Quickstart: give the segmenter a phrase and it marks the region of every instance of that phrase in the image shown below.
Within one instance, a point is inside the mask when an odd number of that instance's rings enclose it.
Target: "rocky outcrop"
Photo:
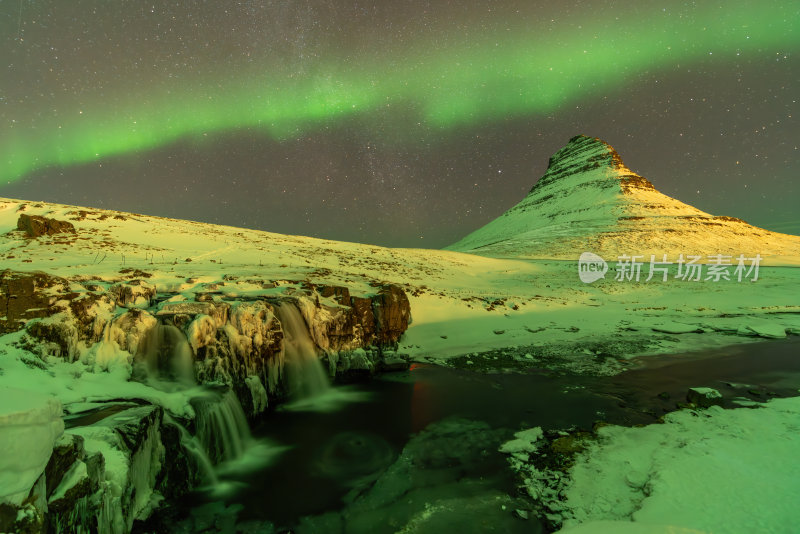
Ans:
[[[332,374],[345,381],[364,378],[380,370],[404,368],[405,361],[392,350],[410,322],[410,303],[400,286],[377,285],[373,294],[353,296],[348,288],[337,286],[294,286],[280,295],[242,299],[219,292],[202,292],[203,300],[178,301],[185,296],[158,293],[156,286],[139,278],[110,284],[75,282],[40,273],[0,272],[0,304],[6,311],[0,323],[4,333],[25,329],[17,345],[37,355],[25,363],[46,369],[52,356],[68,362],[81,361],[93,372],[102,372],[122,363],[131,371],[146,354],[154,328],[165,329],[179,337],[192,362],[197,383],[224,386],[233,393],[251,421],[287,395],[284,372],[284,330],[275,311],[278,306],[296,306],[307,324],[311,340]],[[195,488],[209,464],[186,448],[196,423],[186,414],[168,416],[162,407],[149,404],[123,410],[92,424],[68,429],[55,443],[48,463],[45,455],[37,472],[27,481],[19,500],[0,507],[0,531],[41,533],[50,531],[127,532],[136,519],[145,519],[160,497],[173,499]]]
[[[0,532],[129,532],[135,520],[146,519],[161,497],[174,498],[186,493],[199,481],[200,468],[190,457],[181,443],[180,431],[159,406],[144,405],[119,412],[91,425],[67,429],[56,442],[44,471],[31,489],[28,498],[18,506],[4,505],[0,511]]]
[[[381,287],[377,295],[372,299],[373,311],[375,318],[375,324],[377,341],[380,346],[395,345],[408,327],[410,319],[410,303],[404,291],[396,285],[386,285]]]
[[[117,306],[128,308],[146,308],[150,306],[156,295],[156,287],[142,280],[135,279],[124,283],[113,285],[109,292],[113,298]]]
[[[57,312],[54,305],[58,299],[69,293],[69,284],[66,280],[43,273],[25,273],[6,270],[0,272],[0,334],[17,331],[25,326],[26,320],[47,317]]]
[[[395,347],[410,321],[410,304],[403,290],[395,285],[378,285],[373,295],[353,296],[347,287],[306,285],[278,297],[242,300],[203,293],[203,301],[168,301],[169,295],[159,295],[155,285],[138,278],[105,286],[94,284],[83,285],[40,273],[21,273],[6,271],[0,275],[0,303],[8,311],[0,324],[6,332],[26,328],[20,345],[42,358],[53,356],[69,361],[81,360],[101,371],[119,363],[141,361],[144,341],[150,330],[161,324],[173,326],[185,335],[195,363],[195,377],[199,383],[225,384],[233,389],[250,418],[266,411],[268,402],[283,399],[286,394],[284,379],[283,331],[275,313],[275,306],[288,301],[302,312],[314,344],[328,363],[331,375],[350,380],[403,364],[395,357],[390,366],[383,365],[383,353]]]
[[[17,229],[23,231],[29,237],[34,238],[46,235],[53,235],[59,233],[76,233],[74,225],[67,221],[63,221],[36,215],[31,215],[21,214],[17,223]]]

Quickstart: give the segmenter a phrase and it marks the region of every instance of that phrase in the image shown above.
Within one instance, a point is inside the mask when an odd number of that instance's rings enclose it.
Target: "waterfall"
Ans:
[[[229,389],[221,394],[211,391],[200,397],[193,398],[191,402],[196,412],[196,436],[213,463],[236,459],[241,457],[252,438],[244,412],[235,394]]]
[[[167,413],[165,413],[165,421],[174,425],[178,428],[180,436],[180,442],[185,451],[192,457],[197,466],[203,481],[209,484],[214,485],[218,483],[218,479],[216,473],[214,472],[213,465],[202,445],[196,436],[191,435],[185,427],[176,421]]]
[[[190,386],[195,384],[194,361],[192,349],[184,333],[174,325],[158,324],[148,331],[140,344],[135,358],[147,379],[165,380],[179,383]]]
[[[276,314],[281,324],[284,335],[284,355],[285,367],[289,396],[295,399],[304,399],[318,396],[330,389],[330,382],[329,377],[318,357],[315,345],[310,336],[308,328],[297,307],[290,303],[281,303],[276,310]]]

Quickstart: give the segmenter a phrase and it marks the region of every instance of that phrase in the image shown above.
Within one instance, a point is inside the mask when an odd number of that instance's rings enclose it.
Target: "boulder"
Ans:
[[[398,285],[383,285],[377,295],[372,298],[372,306],[376,324],[377,341],[379,345],[395,345],[408,327],[411,316],[410,311],[410,303],[405,293]]]
[[[35,238],[44,235],[53,235],[59,233],[76,233],[75,227],[72,223],[36,215],[31,215],[21,214],[17,222],[17,229],[23,231],[29,237]]]
[[[722,405],[722,396],[720,392],[715,389],[706,387],[696,387],[694,388],[690,388],[687,393],[687,401],[698,406],[705,408],[715,405]]]
[[[135,279],[128,282],[114,285],[109,291],[118,306],[125,308],[145,308],[150,306],[156,295],[156,287],[142,280]]]

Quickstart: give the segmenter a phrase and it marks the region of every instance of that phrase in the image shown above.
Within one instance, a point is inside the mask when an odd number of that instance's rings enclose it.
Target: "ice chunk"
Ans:
[[[52,396],[15,388],[0,387],[0,466],[0,502],[8,503],[18,506],[27,496],[31,488],[44,470],[50,457],[56,439],[64,432],[61,403]]]
[[[702,333],[704,330],[697,325],[693,325],[671,321],[670,321],[651,326],[654,331],[673,334],[696,333]]]
[[[779,324],[771,323],[748,323],[746,329],[761,337],[780,339],[786,337],[786,331],[785,327]]]
[[[542,429],[538,427],[533,428],[521,431],[514,434],[516,439],[508,441],[502,444],[498,451],[508,454],[530,453],[535,451],[539,447],[535,444],[543,435]]]

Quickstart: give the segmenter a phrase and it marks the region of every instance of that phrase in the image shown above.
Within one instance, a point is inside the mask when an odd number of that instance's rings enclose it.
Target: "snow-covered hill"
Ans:
[[[661,193],[646,179],[627,168],[616,151],[600,139],[578,135],[551,157],[547,171],[521,202],[490,223],[468,235],[446,249],[496,257],[552,258],[576,259],[583,251],[591,251],[609,259],[623,255],[642,255],[647,258],[654,253],[660,260],[665,253],[672,261],[681,254],[706,256],[720,254],[735,257],[743,254],[749,258],[759,253],[767,264],[800,264],[800,237],[773,232],[755,227],[733,217],[711,215]]]

